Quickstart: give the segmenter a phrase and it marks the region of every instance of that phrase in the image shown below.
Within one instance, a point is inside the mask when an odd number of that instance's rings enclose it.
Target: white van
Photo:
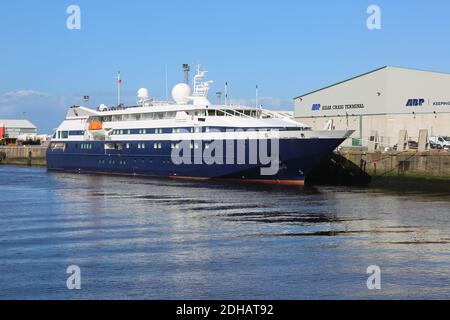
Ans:
[[[450,137],[438,136],[434,137],[430,137],[430,139],[429,140],[431,145],[433,145],[437,146],[441,148],[450,148]]]

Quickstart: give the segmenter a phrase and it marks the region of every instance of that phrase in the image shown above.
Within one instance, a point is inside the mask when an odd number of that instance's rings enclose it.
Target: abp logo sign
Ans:
[[[313,104],[312,107],[312,111],[319,111],[321,108],[321,104]]]
[[[406,104],[407,107],[418,106],[423,106],[424,102],[425,104],[425,99],[409,99]]]

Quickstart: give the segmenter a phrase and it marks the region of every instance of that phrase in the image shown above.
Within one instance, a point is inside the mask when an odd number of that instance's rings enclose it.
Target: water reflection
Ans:
[[[0,179],[5,182],[4,192],[5,198],[0,215],[0,270],[5,276],[0,279],[0,298],[102,298],[217,299],[240,298],[264,299],[341,298],[444,298],[449,294],[450,265],[449,252],[450,196],[410,193],[389,192],[381,190],[325,187],[309,189],[229,185],[166,180],[48,173],[40,169],[0,167]],[[65,266],[78,263],[82,268],[84,277],[83,291],[74,296],[65,290]],[[367,266],[375,264],[382,267],[384,284],[382,292],[369,292],[365,286]]]

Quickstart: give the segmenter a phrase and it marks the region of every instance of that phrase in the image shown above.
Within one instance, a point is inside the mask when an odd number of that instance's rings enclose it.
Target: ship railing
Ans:
[[[232,117],[236,117],[236,113],[238,113],[242,115],[247,116],[233,109],[214,109],[217,115],[217,112],[220,112],[228,116]],[[235,114],[230,113],[229,111],[231,111],[235,113]],[[249,118],[251,118],[250,116]]]
[[[240,115],[242,117],[247,118],[254,119],[254,117],[247,115],[244,113],[234,109],[224,109],[226,110],[230,110],[234,112],[234,116],[236,116],[236,114]]]
[[[269,116],[271,118],[275,118],[290,119],[291,117],[287,115],[283,114],[282,113],[273,111],[265,110],[261,109],[263,110],[261,110],[263,114]]]

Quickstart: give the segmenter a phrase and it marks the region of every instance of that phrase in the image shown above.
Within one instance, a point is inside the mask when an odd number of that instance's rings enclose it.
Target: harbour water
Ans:
[[[0,206],[0,299],[408,299],[450,298],[450,195],[438,193],[410,193],[345,187],[290,188],[246,186],[125,177],[47,173],[46,169],[0,166],[1,199]],[[366,269],[372,265],[380,266],[382,273],[382,290],[368,290]],[[68,290],[66,268],[74,264],[81,268],[81,290]]]

